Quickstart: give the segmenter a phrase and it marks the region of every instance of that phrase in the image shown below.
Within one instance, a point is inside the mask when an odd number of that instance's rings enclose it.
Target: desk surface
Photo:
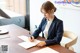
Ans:
[[[8,45],[8,52],[6,53],[30,53],[37,50],[42,49],[38,47],[34,47],[29,49],[28,50],[23,48],[24,47],[19,46],[18,43],[24,42],[22,40],[17,37],[17,36],[24,35],[28,35],[29,34],[29,30],[28,32],[27,30],[20,27],[16,25],[12,24],[10,25],[0,26],[0,28],[4,30],[5,29],[9,30],[9,34],[5,34],[11,36],[9,38],[1,39],[0,40],[0,45]],[[47,46],[61,53],[75,53],[59,45],[50,45],[52,46]],[[37,38],[41,40],[44,38]]]

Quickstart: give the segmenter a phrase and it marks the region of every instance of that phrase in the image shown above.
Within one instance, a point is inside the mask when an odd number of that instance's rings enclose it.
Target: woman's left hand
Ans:
[[[42,47],[46,45],[46,42],[45,41],[41,41],[41,42],[36,45],[36,46],[41,47]]]

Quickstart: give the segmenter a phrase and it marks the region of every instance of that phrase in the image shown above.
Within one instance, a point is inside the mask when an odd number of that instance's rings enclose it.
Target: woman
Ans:
[[[63,32],[63,21],[57,18],[54,14],[54,13],[56,10],[55,6],[49,1],[45,2],[44,2],[41,7],[41,11],[44,15],[43,19],[42,19],[41,23],[38,28],[33,34],[31,38],[30,36],[29,39],[31,42],[35,40],[33,39],[36,39],[39,35],[41,31],[42,33],[42,38],[43,36],[46,40],[47,41],[42,41],[36,45],[40,47],[47,45],[58,44],[60,44],[61,38],[62,40]]]

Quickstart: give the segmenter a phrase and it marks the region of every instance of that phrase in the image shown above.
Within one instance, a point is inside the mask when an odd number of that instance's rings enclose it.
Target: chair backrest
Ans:
[[[77,38],[79,38],[72,32],[68,31],[64,31],[63,36],[64,37],[66,37],[72,40],[64,46],[66,47],[67,48],[68,48],[73,45],[77,42]]]

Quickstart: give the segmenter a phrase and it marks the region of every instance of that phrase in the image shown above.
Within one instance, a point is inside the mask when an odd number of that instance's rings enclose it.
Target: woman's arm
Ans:
[[[38,28],[37,27],[37,31],[36,29],[35,32],[31,35],[35,36],[33,37],[36,38],[40,35],[39,34],[42,30],[42,26],[45,20],[45,18],[43,18]]]

